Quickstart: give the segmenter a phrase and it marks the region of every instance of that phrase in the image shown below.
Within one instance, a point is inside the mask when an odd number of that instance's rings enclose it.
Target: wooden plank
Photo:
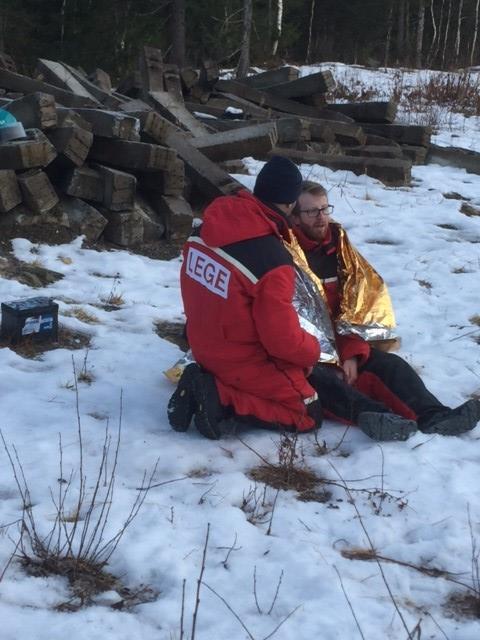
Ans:
[[[81,167],[77,167],[65,175],[60,185],[64,192],[71,196],[83,199],[102,203],[104,199],[104,179],[100,172],[85,165]]]
[[[126,247],[139,245],[143,242],[144,230],[144,222],[142,212],[137,208],[124,212],[113,212],[102,208],[100,212],[109,220],[104,230],[103,235],[106,240],[120,246]]]
[[[150,192],[159,193],[163,195],[176,196],[182,195],[185,187],[185,163],[179,157],[174,162],[170,163],[168,171],[145,173],[141,173],[137,174],[139,179],[139,185],[140,189]]]
[[[288,82],[298,79],[299,73],[299,69],[289,66],[285,66],[279,68],[266,71],[248,76],[240,80],[239,81],[253,88],[259,89],[263,89]]]
[[[199,112],[195,117],[207,127],[213,133],[219,131],[229,131],[266,122],[263,120],[250,119],[246,120],[237,120],[218,118],[212,118],[205,114],[202,116]]]
[[[115,139],[96,136],[88,156],[90,160],[120,168],[133,171],[137,170],[144,171],[156,171],[160,170],[167,171],[169,166],[176,158],[176,152],[172,149],[153,144]]]
[[[337,112],[330,110],[328,106],[323,105],[321,108],[317,108],[317,113],[318,113],[317,117],[321,119],[329,120],[346,123],[353,124],[355,123],[355,120],[347,115]]]
[[[403,154],[401,148],[390,146],[360,145],[356,147],[344,147],[344,154],[352,156],[388,158],[403,158]]]
[[[388,101],[362,102],[339,104],[341,103],[332,103],[327,106],[328,110],[334,111],[349,116],[358,122],[373,123],[393,123],[397,113],[398,103],[392,99]]]
[[[92,127],[90,123],[85,120],[80,114],[73,110],[63,107],[57,107],[57,127],[62,127],[75,125],[87,131],[92,131]]]
[[[372,134],[390,138],[401,144],[415,145],[429,147],[431,136],[432,131],[431,127],[416,125],[382,124],[362,123],[363,130],[368,134]]]
[[[161,50],[148,46],[144,46],[140,54],[138,67],[140,72],[140,79],[143,97],[147,97],[150,92],[160,92],[164,91],[164,81],[163,76],[164,72],[163,63],[163,58]]]
[[[71,72],[61,63],[45,59],[39,58],[37,62],[36,72],[38,79],[49,83],[60,88],[71,92],[80,97],[90,100],[94,105],[97,101],[93,95],[89,93]]]
[[[188,91],[199,82],[200,76],[199,71],[191,67],[183,67],[180,71],[180,76],[184,87]]]
[[[12,170],[0,170],[0,213],[6,213],[22,202],[22,196],[18,184],[15,172]]]
[[[103,203],[110,211],[123,211],[131,209],[134,205],[135,199],[137,180],[132,174],[99,164],[94,164],[93,168],[99,172],[103,178],[104,184]]]
[[[366,175],[378,179],[388,185],[395,186],[402,186],[410,183],[411,176],[411,163],[401,159],[377,158],[355,157],[343,155],[331,155],[320,154],[313,151],[302,151],[276,147],[271,153],[271,155],[280,155],[290,158],[293,162],[301,163],[316,164],[327,167],[335,171],[340,170],[346,170],[351,171],[357,175]]]
[[[260,106],[295,115],[313,117],[318,117],[318,110],[314,108],[272,93],[272,91],[261,91],[250,87],[234,80],[219,80],[215,86],[216,90],[226,93],[230,93]]]
[[[348,146],[364,145],[366,141],[366,135],[361,126],[357,124],[348,124],[331,120],[327,120],[302,118],[309,123],[311,138],[313,140],[318,140],[324,142],[331,142],[335,141]],[[332,133],[335,140],[329,139]]]
[[[268,88],[268,91],[279,97],[286,98],[295,98],[320,93],[326,93],[335,87],[335,81],[331,72],[327,70],[305,76],[292,81],[274,85]]]
[[[89,98],[77,95],[53,85],[2,69],[0,69],[0,87],[13,91],[18,91],[24,94],[37,92],[41,92],[53,95],[56,101],[62,105],[69,107],[89,107],[98,106],[98,102]]]
[[[139,140],[139,134],[140,124],[137,118],[122,113],[97,109],[76,109],[76,112],[84,119],[91,124],[93,134],[105,137],[117,138],[127,140]]]
[[[35,214],[45,213],[58,204],[59,199],[46,173],[39,169],[35,169],[18,175],[17,177],[25,205]]]
[[[216,93],[214,97],[210,98],[207,104],[217,108],[223,108],[224,114],[220,117],[226,117],[234,119],[251,118],[269,120],[277,114],[271,109],[261,107],[249,101],[232,94],[224,93]],[[280,115],[285,118],[285,112]]]
[[[142,111],[132,113],[138,120],[140,124],[140,130],[142,134],[142,138],[147,137],[142,141],[151,142],[155,142],[161,144],[165,144],[166,138],[168,132],[176,129],[175,125],[174,125],[154,111]]]
[[[59,127],[49,130],[48,135],[49,140],[54,146],[58,154],[54,164],[57,166],[66,167],[71,168],[75,166],[80,166],[85,162],[93,142],[93,133],[73,124],[68,126]]]
[[[179,69],[177,65],[173,64],[164,64],[164,80],[165,90],[169,93],[175,96],[179,101],[179,102],[183,102],[183,95],[181,82],[180,77]]]
[[[367,134],[365,144],[369,145],[384,146],[393,146],[399,148],[400,144],[390,138],[385,137],[372,134]]]
[[[165,229],[165,235],[168,240],[174,235],[177,237],[180,235],[186,238],[190,233],[192,227],[193,213],[190,205],[182,196],[160,196],[154,199],[153,203],[161,218]]]
[[[432,163],[444,166],[451,166],[465,169],[468,173],[480,174],[480,153],[478,152],[455,147],[441,147],[433,144],[429,147],[426,160],[428,164]]]
[[[204,90],[211,90],[215,85],[218,80],[219,76],[219,69],[218,65],[214,60],[210,59],[202,59],[200,66],[200,74],[199,83]]]
[[[26,128],[47,129],[56,126],[58,121],[55,100],[52,95],[40,92],[35,92],[17,100],[12,101],[7,107],[7,111],[11,112]]]
[[[134,99],[140,98],[142,91],[142,82],[141,75],[139,70],[135,70],[121,81],[117,87],[116,91],[121,94]]]
[[[55,149],[43,132],[36,129],[27,129],[27,139],[15,140],[0,144],[0,169],[7,169],[20,170],[40,167],[44,167],[50,164],[57,154]]]
[[[274,120],[277,129],[278,139],[278,144],[301,141],[311,141],[309,123],[300,118],[286,116]],[[265,124],[264,120],[259,121],[254,119],[242,120],[218,119],[207,118],[203,119],[200,116],[200,120],[206,125],[219,132],[238,129],[260,124]],[[331,133],[331,141],[334,139],[333,133]]]
[[[416,165],[425,165],[426,161],[428,149],[426,147],[410,145],[401,145],[400,149],[401,149],[404,158],[409,161]]]
[[[148,93],[148,101],[154,109],[167,119],[179,126],[189,131],[196,136],[201,136],[209,133],[204,125],[196,120],[179,100],[174,96],[166,92],[157,91]]]
[[[112,85],[110,75],[101,68],[97,68],[88,76],[88,80],[101,90],[107,93],[111,93],[112,89]]]
[[[278,139],[277,131],[275,122],[270,122],[237,129],[231,131],[212,134],[192,139],[192,145],[204,153],[209,159],[217,162],[227,160],[240,159],[249,156],[259,159],[265,158],[267,153],[274,147]]]
[[[242,188],[240,184],[193,146],[185,134],[176,132],[168,133],[167,144],[174,149],[185,163],[186,174],[203,194],[208,198],[214,198],[221,195],[227,195],[238,188]]]
[[[72,75],[90,94],[96,98],[96,100],[107,108],[117,110],[124,99],[116,96],[113,93],[105,91],[96,85],[83,75],[76,69],[68,64],[62,63],[65,68],[69,70]]]

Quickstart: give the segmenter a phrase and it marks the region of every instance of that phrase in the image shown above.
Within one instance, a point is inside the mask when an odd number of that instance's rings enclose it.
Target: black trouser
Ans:
[[[362,411],[387,412],[393,411],[407,418],[415,419],[421,424],[437,413],[445,411],[446,407],[434,396],[428,390],[419,376],[407,362],[398,356],[372,348],[367,362],[359,368],[358,381],[354,387],[348,384],[336,375],[335,369],[329,365],[316,365],[310,377],[309,381],[316,390],[324,410],[340,420],[355,423]]]

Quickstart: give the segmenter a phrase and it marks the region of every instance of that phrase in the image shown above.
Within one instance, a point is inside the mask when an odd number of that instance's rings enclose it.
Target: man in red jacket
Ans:
[[[346,335],[337,335],[337,344],[344,380],[350,387],[337,385],[332,413],[343,421],[355,421],[350,410],[350,398],[359,392],[372,398],[399,415],[416,421],[420,430],[426,433],[438,433],[446,435],[456,435],[474,428],[480,418],[480,402],[471,399],[455,409],[448,408],[429,392],[420,378],[408,363],[398,356],[372,348],[363,338],[353,332]],[[343,271],[346,266],[341,264],[339,245],[340,226],[329,219],[334,208],[329,204],[326,190],[318,183],[304,182],[297,204],[293,211],[294,231],[304,252],[311,270],[321,279],[334,326],[339,315],[342,299]]]
[[[283,243],[290,236],[287,218],[300,192],[301,175],[294,163],[282,158],[272,158],[261,171],[255,187],[255,196],[243,189],[233,196],[219,197],[206,208],[198,235],[190,236],[184,248],[184,259],[181,271],[181,288],[186,318],[187,337],[197,364],[187,367],[169,404],[169,419],[173,429],[186,430],[194,411],[196,428],[206,437],[218,438],[220,434],[218,423],[226,414],[225,408],[229,406],[237,416],[252,416],[263,422],[294,426],[300,430],[310,430],[316,423],[311,414],[316,393],[307,380],[307,373],[318,360],[320,352],[318,340],[300,327],[298,316],[292,304],[295,282],[295,274],[291,257]],[[273,180],[277,187],[274,199],[277,204],[272,204],[268,186]]]
[[[186,368],[168,405],[168,419],[173,429],[186,432],[193,417],[198,430],[208,439],[220,438],[222,420],[234,414],[236,420],[263,426],[307,431],[320,425],[321,420],[316,391],[322,392],[322,403],[328,408],[330,390],[343,383],[332,371],[314,366],[319,361],[320,351],[318,340],[300,326],[299,317],[292,303],[296,278],[293,260],[284,245],[290,241],[289,217],[300,192],[302,180],[298,168],[288,159],[274,156],[261,170],[256,181],[253,195],[244,189],[235,195],[217,198],[207,207],[199,231],[189,238],[184,248],[184,257],[181,273],[181,288],[187,322],[186,327],[188,340],[196,362]],[[390,413],[388,408],[364,396],[355,399],[351,412],[355,422],[362,414],[372,414],[375,426],[389,432],[391,421],[395,422],[394,438],[401,437],[397,421],[406,433],[411,433],[413,423]]]

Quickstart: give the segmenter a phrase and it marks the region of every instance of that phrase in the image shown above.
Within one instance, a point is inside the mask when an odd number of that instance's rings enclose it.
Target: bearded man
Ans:
[[[346,422],[356,421],[352,409],[357,392],[384,405],[385,409],[416,422],[421,432],[456,435],[473,429],[480,419],[480,402],[472,399],[453,409],[444,405],[430,392],[410,365],[397,355],[374,348],[372,338],[390,338],[393,332],[394,318],[386,285],[378,274],[350,243],[347,234],[340,224],[332,221],[333,206],[329,204],[326,189],[318,183],[307,181],[302,184],[302,190],[292,214],[294,231],[312,272],[320,280],[336,333],[336,341],[342,377],[351,390],[338,386],[329,409],[330,415]],[[374,428],[370,436],[375,437]]]

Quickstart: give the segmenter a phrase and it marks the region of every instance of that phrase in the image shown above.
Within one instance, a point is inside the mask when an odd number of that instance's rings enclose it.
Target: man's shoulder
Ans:
[[[240,241],[227,245],[222,246],[221,249],[231,257],[245,267],[259,279],[277,267],[286,266],[293,266],[293,260],[290,254],[285,247],[281,239],[274,235],[266,235]]]

